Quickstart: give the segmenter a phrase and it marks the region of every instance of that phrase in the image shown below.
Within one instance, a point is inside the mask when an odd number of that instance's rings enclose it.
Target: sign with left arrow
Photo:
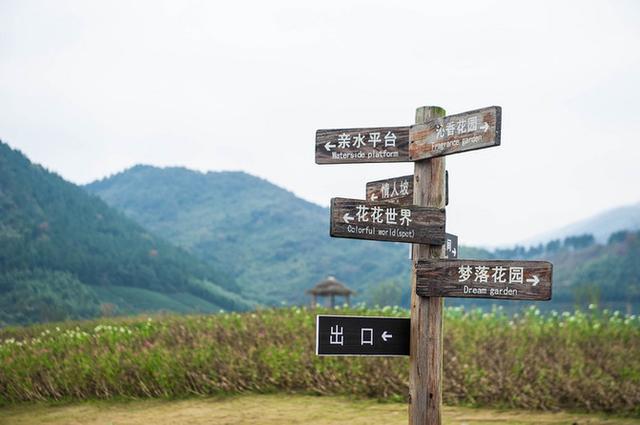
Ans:
[[[354,199],[334,198],[331,201],[331,211],[330,236],[337,237],[373,240],[440,245],[445,244],[445,210],[441,209],[408,205],[399,205],[391,203],[366,201]]]
[[[410,348],[410,318],[355,316],[318,315],[316,321],[316,355],[348,356],[408,356]]]
[[[403,127],[386,127],[316,130],[315,160],[316,164],[331,164],[404,162],[410,162],[409,155],[409,126]]]
[[[376,201],[391,202],[403,205],[409,205],[413,203],[413,187],[414,175],[408,175],[404,176],[369,182],[366,185],[366,199],[372,201]]]

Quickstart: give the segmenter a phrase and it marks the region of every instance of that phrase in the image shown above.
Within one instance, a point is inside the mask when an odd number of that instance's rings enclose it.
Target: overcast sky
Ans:
[[[447,227],[463,244],[492,245],[513,243],[616,206],[640,202],[640,3],[632,1],[370,1],[120,1],[0,1],[0,138],[70,181],[82,184],[110,175],[138,163],[166,166],[177,165],[204,171],[242,170],[266,179],[324,207],[333,196],[362,198],[368,181],[412,173],[413,164],[321,165],[314,164],[314,131],[324,128],[411,125],[416,106],[440,105],[450,114],[492,105],[503,106],[502,146],[447,157],[451,188]]]

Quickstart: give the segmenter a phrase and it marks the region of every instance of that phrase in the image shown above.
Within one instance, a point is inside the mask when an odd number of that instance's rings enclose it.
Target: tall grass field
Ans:
[[[285,392],[324,395],[342,395],[389,400],[406,400],[408,392],[408,358],[320,357],[315,356],[315,315],[330,311],[295,307],[252,312],[191,316],[163,315],[150,317],[120,318],[0,329],[0,404],[30,401],[130,398],[179,398],[187,396]],[[613,412],[640,417],[640,318],[604,310],[590,309],[584,312],[542,314],[533,308],[518,315],[508,315],[500,310],[488,312],[450,308],[446,310],[444,340],[444,400],[446,404],[552,410],[559,409]],[[408,311],[396,308],[370,309],[358,307],[352,309],[330,310],[332,314],[382,315],[408,317]]]

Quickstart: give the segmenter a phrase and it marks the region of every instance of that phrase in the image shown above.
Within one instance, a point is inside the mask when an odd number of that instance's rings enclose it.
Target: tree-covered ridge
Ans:
[[[301,199],[291,193],[264,180],[242,172],[214,172],[202,173],[180,168],[159,168],[148,166],[137,166],[121,173],[88,185],[87,189],[147,228],[178,244],[203,259],[214,258],[227,266],[227,271],[238,277],[238,283],[256,295],[263,303],[276,304],[283,302],[304,303],[309,301],[304,291],[328,275],[334,275],[360,293],[358,300],[366,300],[365,288],[389,278],[408,275],[410,266],[407,244],[335,239],[329,237],[329,213],[327,209]]]
[[[329,238],[329,210],[298,198],[293,194],[262,179],[240,172],[215,172],[201,173],[182,168],[160,168],[148,166],[138,166],[89,185],[88,189],[144,226],[175,242],[203,259],[215,258],[226,265],[228,271],[238,276],[238,282],[266,304],[277,304],[281,301],[300,303],[307,302],[304,291],[329,274],[334,275],[357,291],[356,300],[372,303],[408,305],[410,297],[408,248],[406,244],[350,240]],[[545,259],[554,262],[553,301],[568,303],[575,301],[626,301],[623,295],[637,301],[635,286],[639,275],[640,248],[633,241],[634,232],[612,234],[609,243],[598,243],[591,234],[569,236],[534,246],[489,251],[485,249],[461,246],[459,257],[481,259]],[[451,305],[461,303],[457,298],[446,301]],[[617,272],[603,273],[609,267],[616,268]],[[463,244],[465,235],[459,235]]]
[[[167,294],[193,294],[211,304],[212,308],[242,309],[249,305],[238,296],[239,287],[234,280],[211,265],[193,257],[185,251],[156,236],[108,206],[103,201],[36,164],[32,164],[23,154],[0,141],[0,303],[10,303],[11,299],[29,300],[32,305],[50,305],[59,320],[64,305],[73,305],[73,300],[62,301],[54,294],[63,294],[71,298],[75,292],[83,295],[82,308],[77,311],[70,309],[68,317],[88,317],[97,311],[100,297],[96,296],[96,289],[122,287],[137,288]],[[65,286],[88,285],[88,290],[68,291],[60,289]],[[33,312],[27,315],[37,321],[39,313]],[[11,322],[11,317],[2,317],[0,321]],[[44,290],[53,284],[56,290]],[[135,309],[136,302],[131,300],[131,308]]]

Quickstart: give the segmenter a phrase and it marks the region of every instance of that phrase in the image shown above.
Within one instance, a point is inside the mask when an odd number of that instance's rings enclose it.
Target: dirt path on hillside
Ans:
[[[149,424],[164,425],[205,425],[265,425],[288,424],[323,425],[340,424],[361,425],[392,424],[405,425],[407,421],[407,406],[399,403],[378,403],[374,401],[351,401],[343,398],[275,395],[256,396],[252,395],[218,399],[195,399],[176,401],[91,402],[51,406],[32,404],[0,408],[0,424],[5,425],[76,425],[145,425]],[[561,413],[549,413],[445,407],[444,423],[448,425],[531,424],[625,425],[640,424],[640,420],[622,419],[592,415]]]

